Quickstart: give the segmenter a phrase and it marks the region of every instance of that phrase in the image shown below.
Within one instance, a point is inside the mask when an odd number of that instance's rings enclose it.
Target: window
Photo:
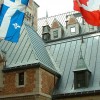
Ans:
[[[71,33],[75,33],[76,29],[75,31],[75,27],[71,27]]]
[[[53,34],[54,38],[58,38],[58,30],[54,30],[56,31],[53,31]]]
[[[49,33],[50,32],[50,28],[49,25],[45,25],[47,26],[43,26],[43,33]]]
[[[46,40],[47,38],[47,34],[43,34],[43,39]]]
[[[78,88],[88,87],[89,86],[89,82],[91,74],[92,73],[88,70],[85,70],[81,71],[75,71],[74,74],[74,87],[75,89]]]
[[[42,40],[48,41],[46,40],[50,40],[50,34],[48,33],[44,34],[43,34],[42,38],[44,39]]]
[[[24,72],[20,72],[22,73],[19,73],[18,80],[18,85],[24,85]]]
[[[76,74],[77,80],[77,86],[78,88],[83,87],[85,87],[85,74],[83,73],[78,73]]]

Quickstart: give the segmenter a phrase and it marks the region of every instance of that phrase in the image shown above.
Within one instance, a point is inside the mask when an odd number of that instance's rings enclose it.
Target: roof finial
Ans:
[[[83,37],[81,37],[81,41],[80,50],[80,59],[83,58],[82,53],[82,45],[84,42],[83,41]]]

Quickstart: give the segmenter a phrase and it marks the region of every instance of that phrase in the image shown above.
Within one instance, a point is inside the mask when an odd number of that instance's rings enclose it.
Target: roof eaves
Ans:
[[[91,35],[94,34],[99,33],[96,31],[92,32],[88,32],[83,34],[77,34],[73,36],[70,36],[58,39],[45,41],[45,43],[49,43],[59,41],[69,39],[77,38],[78,37],[87,36],[91,34]]]
[[[100,95],[100,90],[93,90],[89,91],[85,91],[79,92],[71,93],[57,94],[52,96],[53,100],[57,99],[66,98],[71,98],[78,97],[87,96]]]
[[[21,65],[22,66],[18,65],[20,66],[8,67],[4,67],[4,69],[2,71],[6,73],[7,72],[15,71],[19,70],[23,70],[31,68],[39,67],[40,67],[39,63],[31,63],[33,64]],[[33,66],[34,66],[35,67],[33,67]]]
[[[50,68],[46,66],[40,62],[36,62],[38,63],[35,63],[24,65],[19,66],[21,65],[17,66],[11,67],[3,67],[5,68],[1,71],[5,72],[9,72],[13,71],[22,70],[26,69],[39,67],[44,69],[53,74],[59,77],[61,77],[60,73],[57,72]]]
[[[80,71],[89,70],[86,68],[79,68],[81,69],[77,69],[73,70],[73,72]]]
[[[48,67],[42,63],[40,61],[39,63],[41,68],[42,68],[55,75],[59,77],[61,77],[61,74],[53,69],[49,67]]]

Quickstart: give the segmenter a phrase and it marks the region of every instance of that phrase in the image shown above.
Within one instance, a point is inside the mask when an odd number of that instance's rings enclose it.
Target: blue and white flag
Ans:
[[[20,35],[21,26],[22,26],[24,18],[26,6],[28,5],[28,1],[30,0],[4,0],[4,4],[3,2],[0,12],[0,38],[5,40],[17,43],[19,39]]]

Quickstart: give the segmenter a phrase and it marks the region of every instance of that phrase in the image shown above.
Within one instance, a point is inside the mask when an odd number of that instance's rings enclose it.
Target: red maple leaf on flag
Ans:
[[[88,0],[79,0],[80,3],[86,5],[87,7],[87,4]]]

